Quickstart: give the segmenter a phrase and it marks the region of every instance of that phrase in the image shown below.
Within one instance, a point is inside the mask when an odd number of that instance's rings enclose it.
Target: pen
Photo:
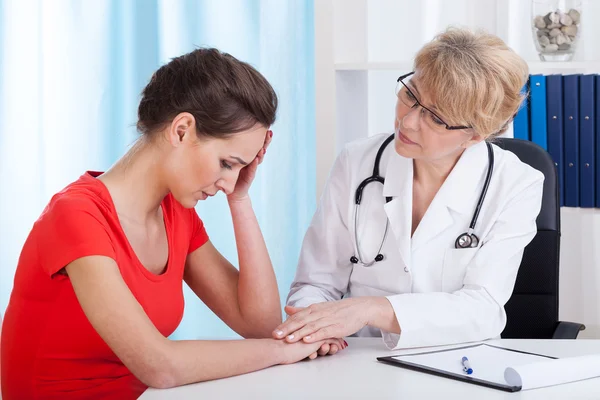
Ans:
[[[463,371],[467,373],[468,374],[472,374],[473,372],[473,370],[470,365],[468,358],[465,356],[463,356],[462,359]]]

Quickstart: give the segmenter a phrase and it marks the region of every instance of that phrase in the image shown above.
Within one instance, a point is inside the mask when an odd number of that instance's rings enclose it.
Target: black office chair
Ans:
[[[525,249],[512,296],[505,306],[507,317],[507,324],[501,336],[503,338],[560,339],[575,339],[580,331],[586,329],[583,324],[559,321],[559,265],[560,243],[560,212],[558,182],[555,164],[548,152],[533,142],[509,138],[496,138],[493,143],[504,149],[511,151],[521,160],[544,174],[545,178],[541,211],[537,219],[537,234]]]

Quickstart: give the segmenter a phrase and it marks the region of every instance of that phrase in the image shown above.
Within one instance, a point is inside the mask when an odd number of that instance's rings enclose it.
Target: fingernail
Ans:
[[[291,340],[292,339],[294,339],[294,335],[292,334],[293,335],[288,335],[288,337],[287,338]]]
[[[309,336],[306,336],[305,339],[310,340],[311,338],[310,334]]]
[[[284,333],[280,330],[276,330],[275,333],[277,336],[280,336]]]

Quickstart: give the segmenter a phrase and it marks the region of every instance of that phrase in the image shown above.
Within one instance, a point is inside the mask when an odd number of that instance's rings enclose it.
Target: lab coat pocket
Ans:
[[[442,279],[442,292],[453,292],[461,289],[462,288],[468,264],[473,258],[476,253],[479,249],[475,248],[459,249],[454,248],[450,249],[447,249],[444,256]]]

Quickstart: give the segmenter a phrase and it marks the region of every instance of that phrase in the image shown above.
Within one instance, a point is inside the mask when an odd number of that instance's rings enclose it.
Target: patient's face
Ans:
[[[219,190],[229,195],[234,189],[240,173],[244,167],[252,162],[263,147],[268,129],[258,125],[251,129],[228,136],[226,139],[198,138],[195,134],[183,148],[171,155],[170,168],[168,168],[170,191],[179,202],[186,208],[193,208],[199,200],[204,200],[209,196],[215,195]]]

